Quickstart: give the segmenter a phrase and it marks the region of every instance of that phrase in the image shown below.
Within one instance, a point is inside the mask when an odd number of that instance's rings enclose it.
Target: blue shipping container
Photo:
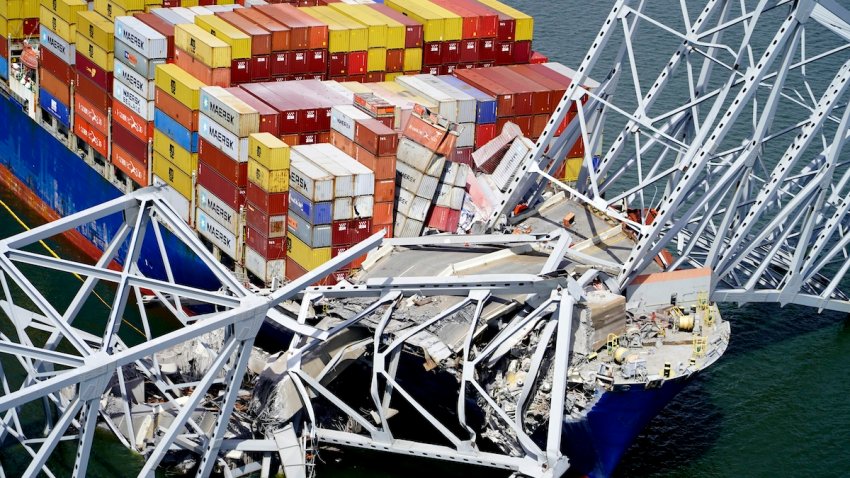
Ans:
[[[289,209],[314,225],[331,224],[332,220],[332,202],[324,202],[314,203],[310,201],[304,196],[290,188],[289,195]]]
[[[496,98],[464,82],[459,78],[449,75],[441,75],[437,78],[475,98],[477,103],[476,118],[476,124],[491,124],[496,123]]]
[[[0,78],[5,79],[3,80],[8,80],[8,75],[9,67],[7,58],[0,56]]]
[[[198,132],[194,131],[190,131],[169,116],[164,112],[157,108],[154,117],[154,126],[165,134],[173,141],[184,149],[194,153],[198,153]]]
[[[57,99],[46,90],[40,87],[39,94],[39,103],[42,108],[48,111],[64,125],[70,129],[70,108]]]

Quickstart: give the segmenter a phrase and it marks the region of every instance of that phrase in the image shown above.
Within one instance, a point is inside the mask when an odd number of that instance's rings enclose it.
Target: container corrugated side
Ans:
[[[476,120],[476,112],[477,102],[475,98],[469,94],[432,75],[426,75],[416,75],[415,78],[419,79],[422,83],[426,84],[448,95],[457,101],[457,123],[474,123]]]
[[[409,91],[411,91],[432,101],[437,104],[437,112],[443,117],[453,122],[458,122],[458,105],[457,99],[445,92],[425,82],[418,76],[401,76],[396,79],[396,82],[404,86]]]
[[[290,162],[290,147],[285,143],[275,136],[269,133],[254,133],[249,136],[249,158],[257,161],[266,168],[270,170],[275,170],[288,169]]]
[[[440,183],[437,190],[434,204],[456,210],[462,209],[464,200],[465,192],[463,188],[454,186],[446,183]]]
[[[490,7],[515,19],[515,23],[516,21],[514,40],[519,41],[533,40],[533,32],[534,22],[532,17],[497,0],[477,0],[481,3]]]
[[[530,140],[523,137],[515,139],[493,172],[492,179],[499,189],[504,191],[511,181],[525,158],[534,147],[534,143]]]
[[[406,137],[402,137],[399,143],[396,156],[399,162],[403,162],[421,172],[426,171],[436,157],[435,153],[425,147]]]
[[[66,41],[57,34],[44,25],[40,25],[40,46],[47,49],[58,57],[67,64],[71,65],[75,64],[75,59],[76,53],[75,44]]]
[[[221,87],[213,86],[208,86],[201,89],[200,96],[200,111],[213,119],[238,137],[243,138],[259,131],[259,113],[253,108]]]
[[[154,100],[155,92],[154,80],[146,78],[125,64],[117,58],[115,58],[113,68],[114,78],[120,80],[123,84],[127,86],[142,97],[148,100]]]
[[[293,148],[291,152],[290,169],[290,188],[302,194],[310,201],[315,202],[331,201],[333,199],[334,185],[334,179],[331,174],[303,156],[303,155]]]
[[[430,198],[424,198],[416,194],[412,199],[407,211],[404,213],[407,218],[419,221],[424,222],[432,206],[432,202]]]
[[[444,18],[436,13],[424,7],[421,2],[417,2],[413,0],[385,0],[384,4],[389,7],[417,21],[423,25],[425,42],[444,41]]]
[[[315,145],[315,149],[319,150],[329,158],[339,164],[352,173],[353,181],[353,196],[369,195],[374,194],[374,189],[375,177],[374,172],[331,144],[323,143]]]
[[[201,185],[197,185],[197,203],[199,208],[212,217],[221,225],[225,227],[228,231],[234,234],[238,234],[238,231],[241,226],[238,212],[233,209],[223,200],[219,198]]]
[[[167,135],[167,136],[182,148],[193,153],[198,153],[198,133],[193,131],[189,131],[175,120],[162,111],[155,108],[154,115],[154,123],[156,128]]]
[[[70,125],[70,111],[69,106],[63,103],[52,95],[45,89],[41,88],[39,92],[39,103],[42,108],[48,111],[64,125],[68,128]]]
[[[93,11],[84,11],[77,14],[77,31],[84,37],[90,40],[94,44],[107,51],[113,51],[115,38],[114,25],[110,20]]]
[[[154,154],[152,170],[154,174],[160,177],[184,198],[191,199],[193,186],[191,176],[186,173],[165,158],[158,154]]]
[[[229,68],[231,65],[231,47],[226,42],[212,35],[198,26],[193,24],[179,24],[175,26],[175,46],[185,51],[191,56],[207,66],[214,68]]]
[[[331,259],[331,247],[317,248],[311,248],[291,232],[287,236],[287,256],[307,271],[315,269]]]
[[[115,37],[143,56],[148,59],[165,59],[168,55],[168,39],[163,35],[158,32],[135,17],[125,16],[115,18]]]
[[[183,171],[196,171],[198,167],[198,154],[185,149],[163,132],[155,128],[153,135],[153,148],[154,152],[158,153],[170,161]]]
[[[156,67],[155,84],[165,92],[176,99],[182,104],[193,110],[198,110],[200,101],[200,89],[206,85],[189,74],[174,64],[163,64]]]
[[[77,24],[77,13],[88,10],[88,3],[83,0],[41,0],[40,4],[44,7],[56,13],[61,18],[70,24]]]
[[[112,51],[105,50],[87,38],[78,30],[76,34],[76,44],[77,52],[82,54],[86,58],[90,60],[103,70],[108,72],[112,72],[114,56]]]
[[[334,221],[349,220],[353,218],[353,201],[351,197],[340,197],[333,200],[332,217]]]
[[[336,105],[331,108],[331,129],[336,130],[352,141],[354,140],[355,124],[355,120],[361,119],[363,120],[371,118],[369,115],[353,105]]]
[[[201,27],[213,36],[222,40],[230,46],[232,59],[243,59],[251,57],[251,37],[232,25],[220,18],[214,15],[200,15],[195,17],[195,24]]]
[[[354,218],[369,218],[373,216],[374,210],[374,196],[370,195],[355,196],[353,200]]]
[[[136,72],[148,79],[154,79],[157,65],[165,64],[166,60],[162,59],[151,60],[144,57],[120,40],[115,40],[115,47],[114,58],[120,61]]]
[[[208,239],[223,252],[232,258],[237,259],[241,248],[236,236],[224,226],[220,224],[201,209],[196,209],[196,215],[195,228],[200,234]]]
[[[75,41],[76,23],[70,23],[66,21],[60,16],[57,13],[42,5],[39,12],[39,21],[40,25],[45,25],[58,35],[62,39],[69,43]]]
[[[436,78],[475,98],[476,102],[476,117],[474,122],[478,124],[490,124],[495,123],[497,119],[496,110],[497,103],[495,97],[488,94],[456,77],[449,75],[441,75]]]
[[[311,223],[316,225],[321,224],[330,224],[332,221],[332,216],[333,202],[319,202],[315,203],[309,200],[301,194],[294,190],[289,190],[289,211],[299,215],[307,220]]]
[[[155,116],[153,100],[149,100],[133,90],[120,81],[116,78],[113,78],[113,97],[125,105],[132,111],[140,116],[147,121],[153,120]]]
[[[368,48],[379,48],[387,46],[387,24],[372,14],[375,11],[364,5],[350,5],[342,3],[333,3],[328,6],[364,25],[368,26]]]
[[[414,193],[418,196],[430,199],[434,197],[439,181],[437,177],[430,176],[418,171],[399,160],[396,165],[397,171],[398,183],[400,187]]]
[[[332,175],[334,184],[333,195],[334,198],[343,197],[350,197],[354,195],[354,187],[353,172],[327,155],[316,145],[302,145],[292,148],[301,154],[307,159]]]
[[[245,256],[244,261],[246,269],[267,284],[277,283],[282,285],[285,275],[285,267],[286,259],[267,260],[258,252],[247,246],[245,248]]]
[[[287,221],[288,231],[310,248],[318,248],[329,247],[331,244],[331,225],[313,225],[303,218],[296,214],[287,216]]]
[[[240,138],[238,137],[205,114],[201,113],[199,116],[199,136],[205,139],[228,156],[236,161],[244,163],[248,161],[248,137]]]
[[[284,169],[270,170],[260,163],[252,158],[248,159],[248,180],[253,183],[261,187],[264,191],[271,192],[285,192],[289,190],[289,178],[290,174],[288,169]]]

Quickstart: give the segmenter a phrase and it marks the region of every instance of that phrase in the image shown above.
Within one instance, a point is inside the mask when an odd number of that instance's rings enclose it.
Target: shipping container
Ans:
[[[48,50],[54,54],[64,62],[68,64],[74,64],[76,53],[75,45],[71,42],[67,41],[51,30],[44,25],[40,25],[40,46]]]
[[[57,56],[47,49],[40,49],[40,66],[43,71],[47,71],[58,79],[65,82],[69,86],[71,82],[76,76],[75,67],[64,62]]]
[[[332,205],[332,217],[333,221],[349,220],[354,218],[353,199],[352,197],[338,197],[333,200]],[[332,235],[332,243],[335,244],[337,243]]]
[[[382,4],[374,4],[369,7],[390,19],[404,26],[405,31],[404,44],[404,48],[421,48],[423,44],[424,33],[422,23],[409,17]]]
[[[249,181],[246,190],[246,200],[252,203],[269,215],[283,215],[288,213],[289,207],[289,192],[273,193],[266,191]]]
[[[39,92],[39,103],[41,107],[52,115],[62,124],[66,127],[70,127],[70,112],[69,105],[62,102],[42,87]]]
[[[406,164],[406,163],[400,160],[396,162],[397,172],[397,181],[400,188],[406,190],[430,201],[434,197],[439,181],[437,177],[427,175]]]
[[[75,42],[76,27],[76,23],[71,23],[62,18],[59,14],[42,5],[40,6],[39,17],[40,25],[44,25],[52,31],[66,42],[71,43]],[[5,48],[1,50],[0,54],[8,54]]]
[[[273,108],[269,105],[247,91],[238,87],[226,88],[227,91],[247,104],[259,113],[259,132],[268,133],[275,136],[280,136],[279,115],[278,111]]]
[[[289,233],[286,239],[286,256],[307,271],[315,269],[331,259],[331,247],[317,248],[312,248],[306,244],[293,234]]]
[[[481,3],[491,8],[512,18],[515,23],[515,34],[513,39],[519,41],[529,41],[533,39],[533,32],[534,22],[532,17],[516,9],[496,0],[477,0]]]
[[[211,85],[223,87],[231,87],[233,67],[223,67],[213,68],[179,48],[175,48],[174,64],[194,77],[206,85]]]
[[[170,64],[157,65],[155,78],[157,87],[176,99],[184,105],[193,110],[199,110],[200,89],[206,85],[175,65]]]
[[[45,90],[61,103],[70,106],[71,102],[70,92],[68,84],[57,78],[51,74],[42,70],[41,75],[40,87]]]
[[[109,149],[108,140],[105,134],[94,128],[81,118],[75,118],[74,125],[74,133],[86,143],[95,151],[101,155],[108,158],[109,154]]]
[[[88,40],[93,44],[102,49],[108,52],[114,50],[115,30],[113,22],[94,11],[82,11],[77,13],[77,33],[82,37]],[[80,43],[78,39],[76,43]]]
[[[146,98],[140,95],[116,79],[114,79],[112,91],[115,99],[126,105],[129,109],[137,114],[147,121],[155,120],[154,101]],[[107,104],[110,102],[107,99]]]
[[[277,52],[290,50],[290,29],[289,27],[266,15],[256,8],[244,8],[242,9],[236,9],[233,13],[237,14],[249,20],[253,23],[269,31],[271,35],[271,52]]]
[[[313,225],[303,218],[296,214],[291,214],[287,216],[287,224],[289,233],[309,247],[314,249],[330,247],[332,243],[331,237],[332,229],[330,225]]]
[[[199,157],[202,162],[212,167],[227,180],[240,188],[245,188],[248,182],[247,171],[247,162],[240,162],[235,160],[225,153],[201,137],[199,141]]]
[[[148,79],[123,63],[116,57],[113,67],[113,76],[127,86],[133,91],[137,93],[143,98],[147,100],[154,100],[154,80]]]
[[[175,48],[180,48],[199,61],[212,68],[229,68],[231,65],[231,47],[221,39],[217,38],[201,28],[200,26],[192,24],[179,24],[175,26]]]
[[[199,121],[198,119],[199,111],[191,109],[172,96],[166,93],[160,88],[155,88],[155,107],[165,112],[182,126],[190,131],[197,131],[199,126]]]
[[[133,157],[119,146],[113,143],[112,148],[112,153],[111,162],[130,179],[141,187],[149,186],[149,181],[148,168],[142,159]]]
[[[258,133],[249,135],[249,157],[255,160],[268,170],[284,170],[289,168],[290,156],[290,148],[278,138],[268,133]]]
[[[395,156],[398,146],[398,135],[395,131],[376,119],[355,120],[354,142],[376,156],[385,156],[390,155]]]
[[[95,83],[99,88],[104,90],[108,93],[112,93],[112,88],[113,78],[112,67],[108,70],[102,68],[82,54],[77,50],[75,58],[75,69],[83,76]]]
[[[105,134],[109,133],[109,128],[108,111],[96,107],[86,100],[83,96],[76,92],[74,99],[74,109],[75,117],[83,119],[93,127]]]
[[[197,184],[202,186],[229,205],[234,210],[239,210],[245,202],[246,197],[246,193],[245,189],[228,180],[220,174],[210,165],[203,162],[199,162],[197,168]]]
[[[195,24],[201,27],[205,31],[215,37],[220,39],[230,46],[231,59],[243,59],[250,58],[252,54],[252,42],[251,37],[219,17],[214,15],[200,15],[195,17]]]
[[[338,105],[331,108],[331,129],[335,130],[347,138],[353,141],[355,138],[355,128],[357,120],[366,120],[371,119],[369,115],[353,105]]]
[[[167,37],[148,25],[138,18],[121,16],[122,17],[116,17],[114,30],[115,38],[123,42],[144,57],[150,59],[164,59],[169,57],[169,41]]]
[[[41,5],[53,11],[70,24],[77,24],[77,13],[88,10],[88,3],[84,0],[41,0]]]
[[[289,169],[280,169],[270,170],[259,162],[252,158],[248,160],[248,180],[267,192],[274,193],[285,192],[289,190]]]
[[[133,157],[142,159],[146,161],[148,154],[148,143],[137,138],[128,130],[119,124],[113,119],[112,123],[111,138],[113,145],[118,145]]]
[[[82,55],[92,61],[99,67],[107,71],[112,71],[113,65],[113,52],[105,50],[87,38],[78,30],[76,33],[76,52],[78,55]]]
[[[222,12],[215,15],[220,18],[250,37],[251,49],[251,56],[264,55],[269,55],[272,51],[272,35],[270,31],[236,12]]]
[[[507,76],[501,75],[497,68],[462,70],[455,70],[454,75],[463,81],[497,98],[497,116],[506,117],[531,114],[533,110],[532,103],[532,94],[527,81],[518,81],[514,75]]]
[[[185,149],[160,130],[154,129],[153,136],[153,150],[171,162],[179,169],[188,173],[195,172],[198,168],[198,154]]]
[[[440,75],[438,79],[462,92],[474,98],[476,102],[476,114],[474,122],[477,124],[488,124],[496,122],[496,98],[490,95],[454,76],[448,75]]]
[[[153,122],[147,121],[141,116],[132,111],[125,105],[119,101],[113,98],[112,107],[112,115],[115,120],[134,134],[139,139],[146,141],[153,137]]]
[[[224,253],[230,257],[236,259],[241,259],[240,255],[242,247],[237,237],[225,227],[220,224],[201,209],[196,209],[196,216],[195,227],[198,232]]]
[[[201,185],[197,185],[197,206],[229,231],[235,235],[239,235],[242,222],[238,211],[234,209],[225,201],[221,199]]]
[[[259,116],[258,112],[223,88],[215,86],[208,86],[201,89],[199,98],[200,112],[208,116],[239,138],[243,138],[259,131]]]
[[[330,173],[313,163],[296,150],[294,148],[291,153],[290,170],[290,188],[302,194],[309,200],[313,202],[318,202],[329,201],[333,199],[334,185],[334,178]]]
[[[187,199],[192,199],[193,191],[193,183],[191,175],[181,170],[175,165],[162,156],[154,152],[153,159],[152,172],[164,181],[182,196]]]
[[[329,7],[350,18],[356,22],[366,26],[368,30],[368,44],[367,48],[387,48],[387,22],[379,16],[375,15],[373,10],[365,5],[351,5],[340,3],[330,4]]]
[[[244,264],[246,269],[266,284],[272,286],[282,284],[285,279],[286,262],[285,258],[279,259],[267,259],[250,247],[245,247]]]
[[[148,79],[154,79],[157,66],[165,64],[165,60],[161,59],[150,60],[144,57],[129,46],[119,40],[115,40],[115,47],[114,58],[119,60],[123,63],[131,68],[136,72]]]
[[[318,225],[325,224],[330,224],[332,221],[333,202],[312,202],[301,194],[294,190],[289,191],[289,212],[300,216],[312,224]]]
[[[167,135],[171,139],[182,148],[193,153],[198,153],[198,133],[187,129],[181,125],[167,114],[161,110],[155,108],[154,117],[154,123],[156,128]]]
[[[201,113],[199,116],[199,136],[204,139],[236,161],[243,162],[247,162],[248,158],[248,142],[247,137],[243,138],[238,137],[205,114]]]
[[[374,186],[375,176],[373,171],[358,162],[353,158],[332,145],[327,143],[320,143],[311,148],[317,152],[351,173],[352,177],[353,196],[373,195],[374,191]],[[327,171],[334,172],[329,167]]]
[[[161,17],[151,13],[139,13],[134,16],[161,35],[166,38],[166,57],[170,59],[173,58],[174,52],[174,25]]]

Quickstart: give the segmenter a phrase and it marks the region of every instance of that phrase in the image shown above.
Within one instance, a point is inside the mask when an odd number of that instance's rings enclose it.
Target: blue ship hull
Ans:
[[[4,173],[4,181],[14,193],[23,199],[45,218],[66,216],[121,196],[122,192],[99,174],[47,131],[27,116],[13,100],[3,97],[0,101],[0,117],[5,119],[0,132],[0,166],[9,171]],[[208,269],[189,249],[164,229],[164,239],[176,282],[214,290],[219,285]],[[79,232],[95,249],[72,239],[74,244],[90,251],[104,250],[121,224],[121,218],[116,215],[77,228]],[[165,278],[164,268],[159,256],[154,234],[146,234],[139,262],[140,270],[147,276],[161,279]],[[125,251],[120,251],[118,258],[123,257]],[[34,199],[44,204],[33,203]]]

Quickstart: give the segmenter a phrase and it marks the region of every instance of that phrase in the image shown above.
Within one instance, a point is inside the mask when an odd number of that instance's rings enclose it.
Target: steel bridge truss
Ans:
[[[718,301],[796,303],[823,309],[850,311],[850,302],[838,287],[848,270],[850,168],[845,146],[850,116],[847,106],[850,71],[850,10],[833,0],[784,0],[679,2],[680,15],[670,15],[671,2],[619,1],[615,4],[581,64],[560,105],[488,224],[497,229],[509,218],[514,204],[537,204],[546,182],[553,181],[577,199],[630,226],[638,239],[618,279],[623,289],[665,249],[674,255],[666,269],[710,266],[721,280],[713,296]],[[578,182],[566,185],[552,177],[572,144],[581,137],[586,142],[585,155]],[[578,116],[558,138],[553,133],[572,109]],[[591,78],[600,79],[598,87],[587,88]],[[602,131],[609,140],[602,150]]]
[[[0,417],[0,435],[4,446],[18,446],[32,458],[22,477],[68,475],[68,469],[51,470],[51,457],[61,445],[77,444],[71,476],[85,476],[92,452],[96,424],[104,423],[125,446],[146,456],[140,476],[151,476],[163,462],[188,454],[197,456],[197,476],[208,476],[215,468],[232,477],[257,471],[268,477],[272,455],[279,455],[289,477],[309,474],[310,443],[323,442],[511,470],[530,476],[561,476],[569,464],[560,451],[574,305],[593,279],[614,280],[589,267],[578,280],[555,273],[572,242],[568,234],[446,237],[390,240],[387,246],[427,247],[452,242],[487,245],[537,244],[551,254],[539,274],[374,278],[355,286],[307,287],[383,242],[379,233],[315,270],[264,297],[251,292],[233,278],[166,203],[160,190],[149,187],[0,242],[1,307],[7,316],[0,337]],[[397,374],[402,350],[422,350],[416,335],[446,320],[467,320],[462,349],[458,352],[456,424],[439,420],[429,405],[409,392]],[[251,389],[257,375],[248,370],[257,334],[265,320],[291,335],[291,344],[284,348],[284,381],[292,386],[276,397],[296,413],[274,422],[261,433],[245,429],[247,401],[239,390]],[[323,378],[337,368],[349,348],[343,349],[318,373],[303,366],[308,359],[328,352],[323,348],[354,328],[372,335],[356,345],[366,348],[371,379],[363,392],[372,400],[367,410],[338,396]],[[38,242],[113,215],[122,218],[102,256],[93,263],[56,258],[41,252]],[[536,326],[541,330],[523,392],[514,399],[497,398],[479,379]],[[221,283],[217,291],[201,289],[179,282],[171,268],[165,234],[176,236]],[[472,395],[491,413],[506,444],[502,452],[479,450],[476,432],[467,420],[466,399]],[[440,437],[430,442],[400,435],[390,427],[390,405],[401,399]],[[553,377],[546,407],[551,411],[543,446],[531,439],[525,413],[537,388],[548,372]],[[364,309],[340,318],[331,328],[309,325],[306,314],[322,300],[360,299]],[[412,297],[454,299],[452,306],[404,330],[390,325],[397,314],[404,314]],[[482,341],[479,336],[494,315],[484,308],[504,304],[499,295],[525,294],[530,313],[511,315],[510,309],[495,314],[507,323],[494,337]],[[138,267],[144,235],[153,233],[163,262],[166,280],[147,278]],[[69,302],[42,292],[32,278],[68,274],[68,282],[80,281]],[[353,425],[353,429],[323,426],[316,414],[316,400]],[[178,371],[171,367],[177,348],[188,352],[195,369]],[[251,455],[241,468],[231,469],[223,457],[232,451]],[[278,306],[295,299],[299,313],[287,312]],[[287,449],[300,456],[288,464],[285,457]]]

